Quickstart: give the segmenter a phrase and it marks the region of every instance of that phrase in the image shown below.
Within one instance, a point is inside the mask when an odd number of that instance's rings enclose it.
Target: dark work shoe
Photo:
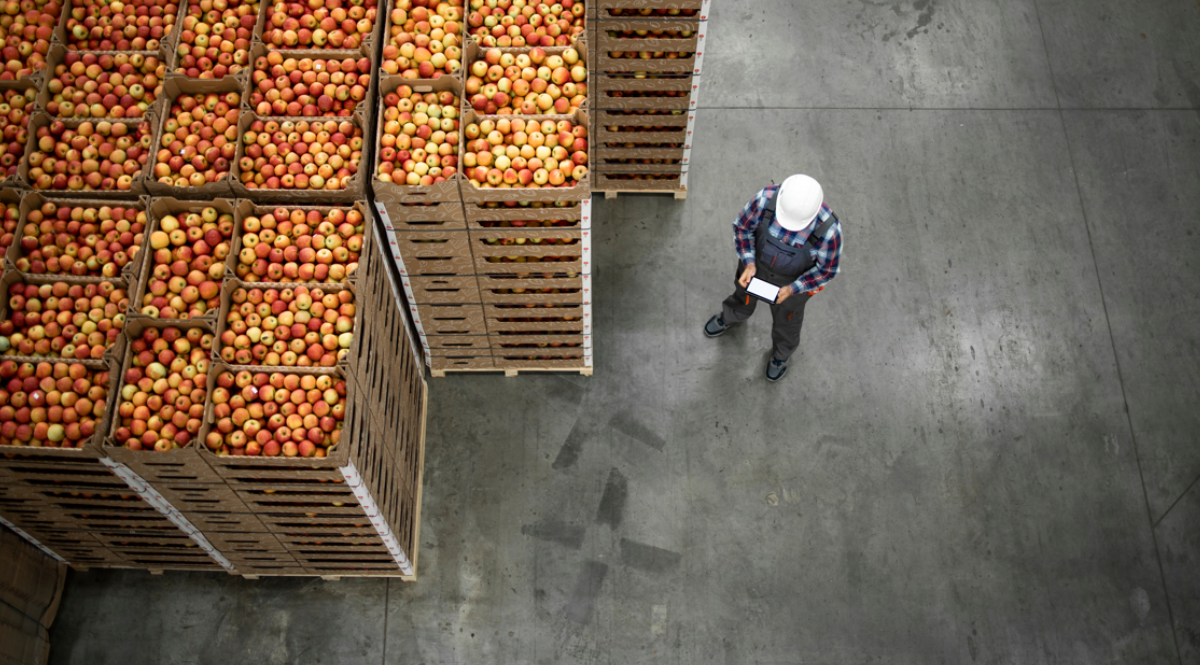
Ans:
[[[718,337],[725,333],[734,324],[726,324],[723,319],[723,315],[719,314],[712,317],[706,324],[704,328],[704,332],[707,337],[712,338]]]
[[[766,377],[768,381],[773,382],[779,381],[786,373],[788,368],[788,360],[779,360],[772,356],[767,366],[766,373]]]

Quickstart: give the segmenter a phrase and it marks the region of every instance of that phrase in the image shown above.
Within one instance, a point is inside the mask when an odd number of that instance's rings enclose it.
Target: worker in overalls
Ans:
[[[755,311],[757,300],[746,289],[754,276],[780,288],[775,301],[771,303],[773,355],[766,368],[766,378],[772,382],[780,380],[787,371],[789,359],[798,346],[806,302],[838,273],[842,247],[842,230],[837,218],[824,203],[823,189],[812,176],[791,175],[779,186],[774,185],[764,188],[747,204],[733,224],[736,251],[740,260],[735,274],[736,290],[724,301],[722,312],[709,320],[703,330],[708,337],[719,337],[732,326],[748,319]]]

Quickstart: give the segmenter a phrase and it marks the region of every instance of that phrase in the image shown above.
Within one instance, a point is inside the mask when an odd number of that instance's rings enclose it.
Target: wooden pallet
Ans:
[[[592,189],[593,196],[602,193],[605,199],[613,199],[617,198],[618,194],[672,194],[676,200],[685,200],[687,196],[687,189],[643,190],[598,190]]]
[[[480,368],[448,369],[430,370],[433,378],[444,378],[448,372],[453,373],[484,373],[488,372],[495,373],[503,372],[506,377],[517,377],[520,373],[555,372],[577,372],[583,376],[593,376],[593,367],[584,367],[582,368],[531,368],[527,369],[513,368]]]

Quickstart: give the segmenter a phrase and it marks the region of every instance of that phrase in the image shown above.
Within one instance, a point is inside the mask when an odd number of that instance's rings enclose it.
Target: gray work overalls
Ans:
[[[772,236],[767,229],[775,219],[778,194],[777,190],[769,202],[755,231],[756,249],[755,253],[756,277],[780,287],[787,286],[816,264],[813,252],[816,244],[837,220],[833,214],[816,228],[802,246],[794,247]],[[786,361],[798,346],[806,302],[812,297],[807,293],[795,293],[781,304],[770,304],[773,319],[772,336],[774,358]],[[751,296],[737,281],[743,271],[740,261],[735,271],[735,292],[724,301],[722,317],[726,324],[740,323],[748,319],[755,310],[758,299]]]

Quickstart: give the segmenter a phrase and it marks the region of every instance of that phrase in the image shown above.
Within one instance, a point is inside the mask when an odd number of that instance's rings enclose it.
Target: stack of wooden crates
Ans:
[[[588,6],[588,42],[590,47],[589,92],[592,126],[593,192],[611,198],[622,192],[669,193],[678,198],[686,198],[689,162],[696,117],[711,0],[592,0]]]

